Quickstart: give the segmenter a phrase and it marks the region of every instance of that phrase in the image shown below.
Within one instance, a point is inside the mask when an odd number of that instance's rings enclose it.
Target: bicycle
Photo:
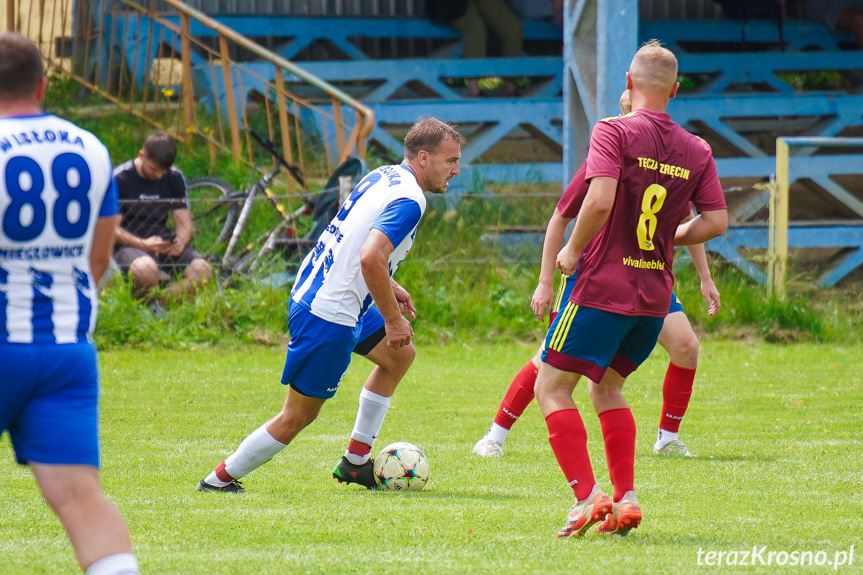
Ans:
[[[262,270],[266,270],[281,283],[293,281],[296,270],[307,252],[311,249],[326,226],[335,215],[340,205],[339,178],[348,176],[356,183],[366,172],[365,164],[357,158],[349,158],[339,165],[321,190],[313,193],[305,192],[298,197],[303,203],[296,209],[289,212],[270,189],[270,184],[284,167],[305,191],[306,185],[300,169],[285,160],[272,142],[247,129],[250,136],[275,158],[275,167],[240,192],[218,177],[208,176],[190,180],[187,185],[196,231],[195,248],[220,268],[223,277],[229,280],[233,274],[249,277]],[[275,227],[261,226],[252,215],[253,205],[262,192],[279,215],[279,222]],[[305,217],[310,221],[308,230],[303,234],[298,225]],[[241,245],[240,240],[251,226],[253,238]]]

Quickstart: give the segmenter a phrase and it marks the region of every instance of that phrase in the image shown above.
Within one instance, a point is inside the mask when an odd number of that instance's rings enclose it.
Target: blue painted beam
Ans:
[[[684,44],[689,43],[738,43],[742,45],[749,43],[778,43],[780,39],[777,23],[771,20],[750,20],[745,22],[728,20],[677,20],[673,21],[655,20],[645,20],[640,23],[639,36],[640,43],[652,38],[661,39],[667,46],[678,54],[686,51]],[[822,23],[809,21],[785,20],[783,27],[784,39],[788,48],[798,51],[811,47],[818,47],[828,50],[836,50],[840,41],[854,41],[850,35],[836,36]]]
[[[343,62],[317,62],[299,63],[305,70],[326,81],[349,81],[357,83],[366,82],[372,86],[383,82],[362,98],[365,103],[383,101],[391,97],[398,89],[412,81],[420,82],[448,100],[467,98],[466,93],[456,92],[444,83],[444,78],[462,78],[497,76],[504,77],[522,77],[547,78],[540,91],[547,98],[554,98],[562,89],[562,59],[551,57],[527,57],[522,58],[469,59],[451,60],[372,60],[353,62],[348,65]],[[295,82],[298,78],[287,76],[285,82]]]
[[[246,36],[261,37],[313,36],[322,38],[333,37],[400,38],[443,38],[460,39],[460,34],[449,25],[437,24],[423,18],[374,18],[329,16],[309,17],[271,14],[263,15],[246,15],[212,14],[210,16],[226,26]],[[524,38],[535,40],[560,40],[561,33],[552,22],[545,20],[523,19],[522,26]],[[201,37],[216,36],[217,32],[193,22],[191,29],[193,35]],[[166,17],[167,20],[178,23],[180,18]]]
[[[835,285],[837,282],[863,264],[863,248],[859,248],[854,250],[850,250],[836,262],[834,267],[823,274],[818,281],[818,285],[828,287]]]
[[[719,158],[715,160],[718,173],[721,178],[738,177],[766,177],[775,173],[776,167],[775,157],[753,158]],[[837,155],[835,156],[818,156],[813,161],[803,163],[804,157],[792,157],[791,162],[796,169],[810,169],[816,173],[838,175],[852,175],[861,173],[860,155]]]
[[[362,62],[302,62],[297,64],[325,80],[333,79],[349,81],[382,79],[386,77],[396,75],[419,79],[430,76],[442,76],[456,78],[462,78],[482,76],[547,76],[562,77],[562,59],[558,57],[522,57],[520,58],[506,58],[439,60],[433,59],[426,60],[408,59],[393,60],[387,59]],[[295,77],[285,76],[286,81],[297,80]]]
[[[852,250],[849,255],[839,261],[820,278],[819,285],[825,287],[833,285],[855,269],[863,262],[863,258],[860,254],[863,249],[863,221],[828,226],[820,225],[808,225],[804,223],[789,226],[788,235],[789,249],[830,248],[848,248]],[[766,226],[747,226],[741,227],[729,228],[726,234],[707,243],[705,248],[718,254],[755,280],[762,284],[766,282],[766,275],[753,264],[745,260],[739,253],[738,249],[749,249],[766,250],[768,246],[768,230]]]
[[[668,111],[678,123],[706,117],[733,118],[795,116],[811,116],[844,114],[860,116],[863,106],[863,95],[812,93],[795,95],[755,94],[696,96],[682,96],[669,101]]]

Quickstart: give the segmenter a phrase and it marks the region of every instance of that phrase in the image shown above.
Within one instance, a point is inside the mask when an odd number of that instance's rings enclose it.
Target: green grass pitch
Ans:
[[[280,409],[285,392],[279,381],[285,351],[279,347],[204,348],[181,351],[114,351],[101,354],[103,487],[127,519],[143,574],[413,573],[686,573],[694,571],[764,573],[801,571],[800,567],[704,565],[708,552],[741,552],[764,547],[762,558],[803,551],[832,562],[861,543],[863,437],[859,407],[863,404],[863,357],[858,346],[705,341],[692,402],[680,432],[698,459],[661,459],[652,454],[667,356],[660,348],[628,381],[625,390],[637,420],[636,487],[645,516],[641,526],[626,537],[589,535],[580,541],[554,539],[573,500],[549,447],[546,430],[535,402],[515,426],[499,461],[472,456],[471,447],[487,428],[509,380],[536,349],[522,344],[419,346],[417,359],[396,394],[375,448],[403,439],[419,445],[431,460],[431,479],[419,493],[373,492],[335,483],[329,473],[346,446],[356,410],[357,394],[372,364],[356,357],[336,397],[325,405],[318,420],[272,461],[245,478],[246,494],[197,493],[194,486],[250,432]],[[14,464],[8,435],[0,439],[0,574],[77,573],[74,557],[58,522],[40,496],[28,469]],[[574,394],[586,422],[596,476],[605,489],[610,489],[597,421],[581,383]],[[863,570],[863,548],[858,548],[851,564],[838,568],[843,573]],[[833,564],[802,569],[814,572],[833,572]]]

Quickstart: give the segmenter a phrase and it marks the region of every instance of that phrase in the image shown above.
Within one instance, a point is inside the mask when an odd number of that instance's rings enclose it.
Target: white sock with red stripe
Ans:
[[[206,483],[219,487],[225,486],[235,479],[241,478],[268,461],[277,453],[287,446],[279,442],[272,437],[266,429],[266,423],[254,431],[241,442],[236,451],[232,454],[204,479]]]
[[[363,388],[359,396],[359,406],[354,427],[351,434],[351,441],[345,454],[346,459],[351,463],[357,465],[365,464],[370,458],[370,452],[391,403],[391,397],[382,396]]]

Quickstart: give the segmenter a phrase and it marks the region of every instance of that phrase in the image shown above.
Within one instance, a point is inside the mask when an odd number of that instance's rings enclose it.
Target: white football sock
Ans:
[[[266,423],[254,431],[241,442],[236,451],[225,460],[225,470],[232,478],[239,479],[270,460],[276,454],[287,446],[279,442],[272,437],[266,429]],[[209,475],[205,482],[221,487],[225,484],[217,479],[212,483]],[[215,471],[210,475],[215,477]]]
[[[139,575],[139,570],[138,563],[135,556],[130,553],[117,553],[99,559],[91,564],[86,570],[86,575]]]
[[[496,441],[502,445],[505,441],[510,430],[506,429],[499,425],[493,422],[489,430],[485,436],[489,438]]]
[[[363,388],[359,396],[359,406],[354,427],[351,433],[351,439],[373,446],[375,440],[391,403],[391,397],[385,397]],[[353,464],[360,465],[369,460],[370,454],[363,457],[345,451],[345,457]]]
[[[672,432],[664,430],[660,428],[658,431],[657,439],[654,447],[658,449],[664,446],[672,441],[677,440],[678,436],[678,432]]]

